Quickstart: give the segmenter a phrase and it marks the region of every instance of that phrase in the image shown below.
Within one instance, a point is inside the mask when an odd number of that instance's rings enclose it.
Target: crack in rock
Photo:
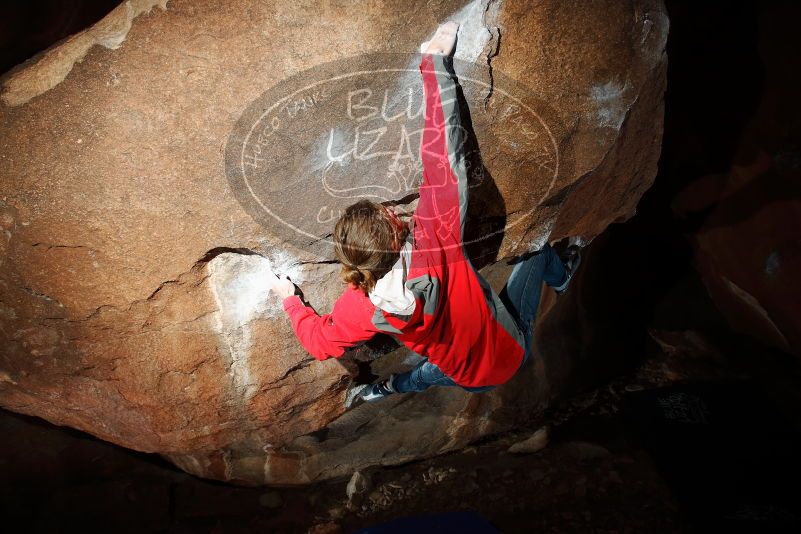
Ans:
[[[494,81],[492,59],[498,55],[500,50],[501,32],[499,26],[493,25],[497,20],[497,16],[500,5],[500,1],[496,0],[489,0],[486,5],[483,15],[483,24],[487,30],[492,35],[485,48],[486,52],[485,56],[488,69],[489,83],[488,91],[483,100],[483,107],[486,112],[488,109],[489,100],[494,92]],[[490,17],[492,21],[490,24]]]

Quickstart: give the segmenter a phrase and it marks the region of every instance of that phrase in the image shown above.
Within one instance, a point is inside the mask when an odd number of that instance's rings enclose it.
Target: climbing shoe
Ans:
[[[565,266],[567,277],[564,283],[560,286],[553,289],[560,295],[565,293],[568,287],[573,275],[576,271],[581,261],[580,246],[573,244],[566,248],[564,252],[559,256]]]
[[[350,408],[354,407],[363,402],[374,402],[383,398],[396,392],[392,384],[392,380],[395,375],[390,375],[390,377],[374,384],[360,384],[353,386],[348,390],[345,401],[345,407]]]

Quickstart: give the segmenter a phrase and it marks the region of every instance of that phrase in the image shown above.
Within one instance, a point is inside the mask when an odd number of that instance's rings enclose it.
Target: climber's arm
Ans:
[[[283,299],[283,306],[290,319],[294,331],[301,344],[315,359],[322,360],[343,355],[345,350],[373,337],[377,331],[370,321],[366,310],[352,290],[348,289],[337,301],[331,313],[320,316],[310,307],[305,305],[296,294]]]
[[[420,200],[416,213],[417,220],[430,232],[435,232],[439,242],[462,241],[468,198],[468,192],[464,148],[466,133],[460,117],[457,79],[453,67],[453,61],[450,55],[458,26],[454,25],[447,29],[442,25],[426,50],[438,52],[447,51],[443,54],[424,52],[420,64],[425,100],[425,119],[421,145],[421,157],[423,168],[423,181],[420,188]]]

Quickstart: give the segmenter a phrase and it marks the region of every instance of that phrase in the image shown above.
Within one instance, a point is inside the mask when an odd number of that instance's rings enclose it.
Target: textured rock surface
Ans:
[[[345,413],[341,401],[355,368],[350,358],[314,363],[296,342],[275,298],[263,293],[271,270],[290,273],[319,312],[328,311],[338,294],[337,267],[295,243],[284,243],[245,213],[229,187],[224,166],[225,142],[241,113],[262,91],[307,68],[366,52],[413,50],[445,19],[460,18],[466,29],[459,45],[463,59],[477,61],[478,74],[491,81],[491,70],[528,87],[555,140],[561,162],[555,180],[543,180],[536,171],[537,154],[481,141],[505,138],[515,123],[500,105],[501,94],[483,94],[468,103],[484,162],[507,216],[536,207],[534,214],[508,230],[485,262],[485,273],[500,287],[509,267],[489,259],[509,257],[563,236],[579,234],[590,240],[613,221],[628,217],[655,176],[661,133],[668,22],[661,1],[529,2],[349,3],[335,10],[313,2],[275,3],[238,0],[223,3],[176,0],[138,16],[115,50],[94,45],[76,62],[75,54],[58,55],[66,43],[6,77],[0,114],[1,198],[0,334],[4,348],[0,362],[0,405],[77,428],[130,448],[161,453],[192,474],[240,483],[299,483],[345,475],[367,465],[397,463],[454,449],[540,411],[570,378],[549,379],[541,360],[492,394],[471,395],[452,389],[433,389],[417,396],[401,396]],[[413,363],[403,349],[373,363],[374,374],[403,369]],[[66,70],[63,80],[42,91],[41,79],[55,80]],[[301,205],[318,199],[292,198]]]

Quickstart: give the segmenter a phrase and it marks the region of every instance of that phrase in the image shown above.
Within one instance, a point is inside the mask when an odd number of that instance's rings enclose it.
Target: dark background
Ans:
[[[696,269],[694,237],[717,207],[713,204],[689,213],[674,209],[678,195],[705,176],[726,173],[738,161],[743,133],[755,116],[765,88],[765,67],[760,42],[787,67],[787,79],[796,84],[801,71],[801,31],[765,35],[758,22],[765,12],[780,12],[790,26],[801,22],[801,2],[742,2],[667,0],[671,26],[667,49],[669,61],[664,140],[656,184],[641,198],[635,218],[612,226],[587,250],[594,275],[583,280],[597,305],[598,328],[606,332],[596,350],[619,351],[629,355],[620,366],[597,370],[611,379],[626,377],[655,354],[657,347],[649,331],[699,332],[715,347],[716,365],[726,368],[728,379],[709,388],[703,385],[708,377],[698,371],[698,383],[682,394],[699,397],[718,417],[719,426],[698,435],[675,429],[652,414],[660,393],[638,393],[616,401],[627,416],[615,421],[633,448],[642,451],[660,474],[654,486],[663,484],[677,504],[674,523],[645,526],[637,524],[624,496],[616,503],[619,527],[633,531],[790,530],[800,526],[798,490],[777,491],[786,484],[798,486],[797,441],[801,410],[798,359],[731,329],[710,297]],[[73,430],[54,427],[41,420],[3,411],[0,475],[4,514],[51,531],[116,525],[120,520],[136,531],[171,529],[181,525],[226,532],[227,521],[194,512],[190,523],[181,523],[187,502],[216,502],[219,516],[280,517],[285,531],[293,531],[291,515],[302,532],[305,511],[289,503],[302,493],[285,493],[278,513],[270,507],[235,504],[257,502],[262,492],[191,479],[154,455],[139,454],[106,444]],[[5,72],[44,49],[99,20],[119,2],[105,0],[7,1],[0,6],[0,72]],[[798,123],[781,133],[793,158],[801,158]],[[516,519],[483,511],[497,524],[512,530],[527,531]],[[571,529],[573,517],[557,516],[549,523]],[[305,496],[344,489],[311,489]],[[126,486],[110,482],[128,479]],[[55,494],[71,496],[54,501]]]

